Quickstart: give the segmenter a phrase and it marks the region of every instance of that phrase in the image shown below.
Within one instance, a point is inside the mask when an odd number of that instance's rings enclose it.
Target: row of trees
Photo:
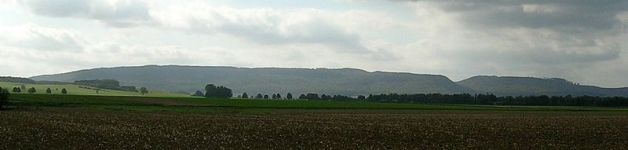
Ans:
[[[249,96],[246,92],[241,95],[237,97],[239,98],[246,99],[286,99],[290,100],[293,99],[293,95],[291,93],[287,93],[285,97],[281,97],[283,96],[279,93],[270,95],[264,95],[260,93],[254,96]]]
[[[406,103],[446,104],[469,104],[492,105],[517,105],[540,106],[595,106],[618,107],[624,107],[628,106],[628,97],[610,97],[588,96],[573,96],[569,95],[565,96],[548,96],[544,95],[538,96],[507,96],[499,97],[492,94],[478,94],[474,95],[466,94],[394,94],[390,94],[370,95],[366,101],[379,102]]]
[[[194,96],[202,96],[208,98],[229,98],[233,97],[233,93],[232,90],[226,87],[222,86],[217,86],[213,84],[207,84],[205,87],[205,92],[199,91],[197,91],[191,95]],[[284,97],[280,94],[279,93],[270,95],[264,95],[260,93],[254,96],[253,95],[249,96],[248,93],[243,93],[242,95],[238,95],[238,98],[249,99],[284,99]],[[285,99],[293,99],[293,95],[289,92],[285,97]]]
[[[308,93],[306,94],[301,94],[299,97],[299,99],[316,100],[353,100],[356,98],[348,97],[350,96],[338,95],[327,95],[323,94],[319,96],[319,94],[315,93]],[[358,96],[358,99],[364,99],[364,96]]]
[[[207,84],[205,87],[205,92],[197,91],[191,95],[194,96],[201,96],[209,98],[229,98],[233,97],[233,93],[231,89],[223,86],[217,86],[213,84]],[[279,93],[267,95],[260,93],[256,95],[250,95],[246,92],[241,95],[236,96],[239,98],[246,99],[285,99],[289,100],[294,99],[293,95],[291,93],[287,93],[284,97]],[[308,93],[307,95],[301,94],[297,99],[308,99],[317,100],[321,99],[330,100],[345,100],[352,99],[351,97],[339,95],[324,95],[324,94],[319,97],[319,95],[314,93]],[[363,97],[362,95],[362,99],[364,99]]]
[[[336,101],[357,100],[361,100],[373,102],[394,103],[413,103],[436,104],[466,104],[489,105],[516,105],[539,106],[594,106],[617,107],[628,107],[628,97],[610,97],[588,96],[573,96],[569,95],[565,96],[548,96],[544,95],[538,96],[505,96],[499,97],[493,94],[477,94],[473,95],[469,94],[398,94],[394,93],[390,94],[384,94],[364,96],[351,97],[342,95],[329,95],[313,93],[308,93],[306,94],[301,94],[297,99],[314,100],[332,100]],[[273,98],[266,95],[258,94],[253,98],[260,99],[281,99],[280,94],[273,94]],[[292,99],[292,96],[289,92],[285,99]],[[245,92],[241,98],[248,98]]]
[[[6,105],[8,103],[8,99],[10,95],[9,91],[6,89],[4,89],[0,87],[0,109],[2,109],[4,105]]]
[[[12,90],[13,93],[22,93],[22,89],[26,89],[24,88],[18,87],[14,87]],[[37,90],[33,87],[30,88],[26,90],[28,91],[25,91],[29,93],[29,94],[33,94],[37,92]],[[52,94],[52,90],[49,88],[47,88],[45,92],[48,94]],[[67,94],[67,90],[64,88],[62,88],[61,91],[62,94]]]
[[[323,94],[319,96],[318,94],[314,93],[308,93],[306,94],[302,94],[296,99],[317,100],[352,100],[356,99],[348,96],[338,95],[327,95]],[[296,98],[290,93],[287,93],[284,98],[280,93],[270,95],[259,93],[255,95],[250,95],[249,97],[249,94],[245,92],[241,95],[238,95],[237,98],[246,99],[282,99],[291,100]],[[218,98],[228,98],[232,96],[232,94],[226,94],[219,96],[215,94],[208,94],[206,93],[211,93],[211,90],[207,91],[207,89],[205,94],[204,95],[202,91],[197,91],[191,96],[200,96]],[[219,88],[223,86],[217,87],[210,84],[209,89]],[[364,100],[366,96],[358,96],[357,100],[358,99],[360,99]],[[219,93],[221,92],[216,92]],[[212,96],[209,95],[214,95]]]
[[[394,103],[413,103],[436,104],[467,104],[490,105],[519,105],[542,106],[600,106],[623,107],[628,106],[628,97],[609,97],[587,96],[547,96],[543,95],[539,96],[507,96],[499,97],[493,94],[477,94],[473,95],[469,94],[395,94],[397,93],[362,96],[352,97],[341,95],[329,95],[313,93],[301,94],[297,99],[314,100],[336,100],[340,101],[349,100],[361,100],[373,102]],[[223,86],[216,86],[212,84],[208,84],[205,88],[205,93],[198,91],[193,95],[215,98],[228,98],[233,97],[232,90]],[[284,97],[280,94],[264,95],[260,93],[254,96],[249,96],[248,93],[244,93],[237,98],[250,99],[293,99],[293,95],[289,93]]]

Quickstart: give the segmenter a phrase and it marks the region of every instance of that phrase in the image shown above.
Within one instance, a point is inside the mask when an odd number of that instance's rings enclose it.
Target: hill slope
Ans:
[[[267,94],[274,93],[280,93],[284,94],[289,92],[296,94],[311,92],[329,94],[351,95],[389,93],[471,93],[472,90],[458,85],[443,75],[432,75],[383,72],[371,72],[355,69],[310,69],[288,68],[246,68],[224,67],[178,66],[138,66],[136,67],[124,67],[89,69],[53,75],[36,76],[31,78],[36,80],[72,82],[78,80],[103,79],[114,79],[128,85],[146,86],[152,89],[158,89],[170,91],[179,91],[192,92],[203,88],[205,84],[210,83],[227,86],[233,89],[235,94],[246,92],[250,95],[261,93]]]
[[[628,96],[628,88],[604,88],[593,86],[579,85],[563,79],[555,78],[546,79],[542,78],[524,77],[509,77],[487,76],[476,76],[457,82],[457,83],[462,86],[473,89],[479,92],[488,93],[492,93],[501,96],[538,95],[572,95],[577,96],[581,95],[598,96]]]

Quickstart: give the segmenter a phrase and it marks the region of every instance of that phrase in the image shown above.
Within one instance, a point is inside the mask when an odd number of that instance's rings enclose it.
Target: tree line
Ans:
[[[435,104],[467,104],[490,105],[512,105],[535,106],[593,106],[616,107],[624,107],[628,106],[628,97],[611,97],[589,96],[573,96],[569,95],[565,96],[548,96],[544,95],[536,96],[503,96],[499,97],[492,94],[477,94],[473,95],[469,94],[399,94],[394,93],[390,94],[371,95],[365,100],[373,102],[400,103],[412,103]]]
[[[8,90],[0,87],[0,109],[2,109],[4,105],[5,105],[9,102],[8,101],[10,94]]]
[[[205,93],[199,90],[193,93],[192,96],[196,96],[210,98],[229,98],[233,97],[233,91],[230,89],[224,86],[218,86],[214,84],[207,84],[204,89]],[[242,94],[237,96],[237,98],[244,99],[289,99],[287,100],[293,99],[293,95],[290,93],[286,94],[284,98],[280,93],[269,95],[264,95],[260,93],[256,95],[251,95],[249,96],[246,92]]]
[[[34,84],[37,82],[33,80],[28,78],[15,77],[5,76],[0,76],[0,82],[6,82],[21,83]]]
[[[27,89],[26,88],[23,84],[21,87],[14,87],[11,91],[11,92],[16,93],[22,93],[23,91],[30,94],[34,94],[38,92],[37,91],[36,88],[32,87]],[[46,94],[52,94],[52,90],[51,88],[47,88],[45,91]],[[64,88],[61,89],[61,94],[66,94],[69,92]],[[54,89],[57,90],[59,89]]]
[[[134,92],[138,92],[144,95],[148,93],[148,89],[146,87],[142,87],[138,90],[136,86],[121,86],[119,81],[111,79],[104,79],[102,80],[82,80],[74,81],[74,84],[81,85],[89,86],[99,88],[105,89],[116,90]],[[99,90],[100,89],[96,89],[97,94]]]
[[[386,103],[411,103],[434,104],[465,104],[488,105],[516,105],[539,106],[594,106],[617,107],[628,107],[628,97],[611,97],[589,96],[548,96],[544,95],[536,96],[497,96],[493,94],[437,94],[396,94],[398,93],[371,95],[367,96],[361,95],[354,97],[339,95],[331,95],[312,93],[301,94],[297,97],[293,97],[292,93],[288,93],[284,98],[280,93],[268,95],[260,93],[253,95],[249,95],[246,92],[236,97],[242,99],[285,99],[289,100],[293,99],[310,100],[343,101],[364,101]],[[193,96],[202,96],[210,98],[229,98],[233,97],[232,89],[222,86],[217,86],[213,84],[208,84],[205,88],[205,93],[197,90]]]

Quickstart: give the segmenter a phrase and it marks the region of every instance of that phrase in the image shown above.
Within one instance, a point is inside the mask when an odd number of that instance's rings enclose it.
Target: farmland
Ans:
[[[188,97],[188,94],[184,94],[167,92],[159,91],[151,91],[145,95],[141,95],[141,94],[137,92],[121,91],[117,90],[101,89],[93,87],[77,85],[73,84],[30,84],[26,83],[4,82],[0,82],[0,87],[10,89],[14,87],[18,87],[23,86],[27,88],[31,88],[32,87],[36,89],[37,93],[41,94],[45,93],[46,89],[50,87],[52,94],[61,94],[61,89],[65,88],[68,92],[69,95],[89,95],[110,96],[137,96],[160,97]],[[26,90],[22,91],[26,93]]]
[[[326,149],[330,148],[343,149],[429,149],[433,148],[458,149],[462,148],[481,149],[489,148],[508,149],[516,148],[525,149],[558,149],[581,148],[600,149],[621,148],[628,142],[628,113],[622,108],[578,107],[528,107],[456,105],[395,104],[389,103],[309,101],[231,100],[221,99],[147,97],[97,96],[24,94],[14,94],[11,98],[12,107],[0,112],[0,135],[9,135],[0,139],[0,149],[8,149],[16,147],[27,149],[65,149],[69,147],[80,149],[136,149],[145,148],[168,149],[180,148],[187,149],[197,148],[206,149],[233,148],[256,149],[282,148],[291,149]]]

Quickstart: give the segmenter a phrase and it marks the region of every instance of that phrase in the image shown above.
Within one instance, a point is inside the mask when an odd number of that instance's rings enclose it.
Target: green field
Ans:
[[[13,94],[10,99],[10,106],[0,112],[0,135],[8,136],[0,139],[0,149],[278,149],[483,149],[621,149],[628,144],[628,110],[623,108],[588,107],[452,105],[401,104],[354,101],[258,100],[214,99],[187,97],[96,96],[89,95]]]
[[[231,109],[242,110],[285,109],[316,110],[394,110],[398,111],[403,110],[449,110],[472,111],[621,111],[627,111],[628,109],[624,108],[594,107],[552,106],[500,106],[478,105],[446,104],[437,105],[429,104],[380,103],[360,101],[319,101],[297,100],[256,100],[234,99],[210,99],[194,97],[149,97],[127,96],[104,96],[82,95],[57,95],[35,94],[15,94],[10,98],[13,105],[21,107],[60,107],[79,108],[84,107],[88,108],[109,109],[128,110],[151,111],[212,111],[216,109]]]
[[[175,93],[160,91],[151,91],[149,88],[149,93],[145,95],[141,95],[141,93],[136,92],[122,91],[105,89],[101,89],[93,87],[79,85],[69,84],[28,84],[22,83],[4,82],[0,82],[0,87],[5,88],[10,90],[14,87],[21,87],[23,84],[27,89],[33,87],[37,90],[36,94],[45,94],[47,88],[50,88],[52,90],[52,94],[61,94],[61,89],[65,88],[68,92],[68,95],[90,95],[111,96],[137,96],[160,97],[189,97],[188,94]],[[26,90],[22,90],[22,93],[26,93]]]

